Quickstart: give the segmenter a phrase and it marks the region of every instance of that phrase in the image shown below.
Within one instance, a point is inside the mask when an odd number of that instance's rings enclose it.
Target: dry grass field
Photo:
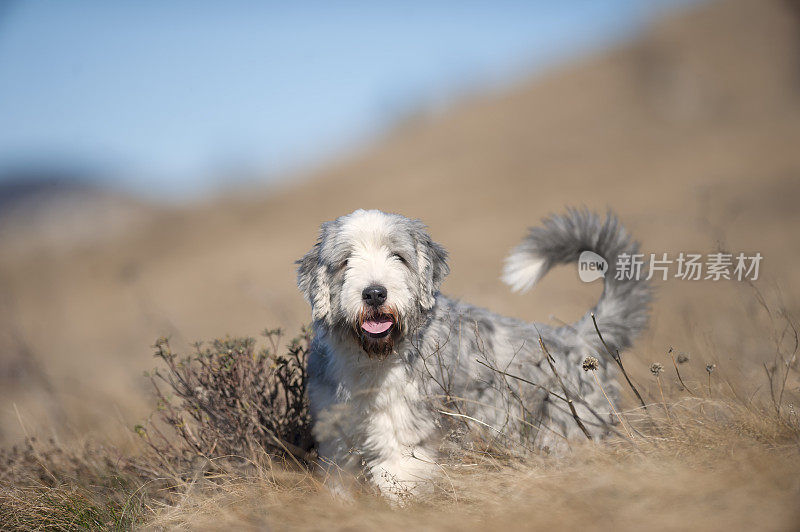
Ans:
[[[441,114],[412,117],[372,145],[284,185],[180,208],[125,202],[125,224],[114,218],[114,209],[77,239],[55,218],[45,232],[10,219],[0,229],[0,442],[7,450],[0,460],[0,528],[335,529],[521,529],[800,530],[800,375],[796,344],[800,294],[800,9],[795,1],[731,0],[710,3],[658,20],[633,42],[552,70],[501,93],[474,95]],[[764,258],[757,282],[658,280],[650,327],[622,359],[648,404],[649,418],[625,388],[623,413],[638,432],[597,445],[578,442],[566,457],[523,456],[506,451],[458,453],[445,462],[435,499],[396,508],[366,493],[347,505],[330,498],[312,473],[256,455],[248,468],[221,467],[214,478],[188,477],[157,458],[132,428],[149,417],[156,402],[143,372],[157,366],[151,346],[162,335],[179,352],[188,352],[193,341],[225,336],[255,336],[267,326],[295,333],[310,315],[295,286],[293,262],[313,244],[319,223],[358,208],[378,208],[425,220],[434,238],[449,250],[452,272],[442,291],[507,315],[550,323],[577,319],[597,300],[600,286],[580,284],[573,267],[553,271],[531,294],[513,296],[498,279],[503,258],[530,226],[549,213],[583,205],[595,210],[613,209],[649,253],[760,252]],[[679,381],[668,349],[687,355]],[[654,361],[664,365],[660,387],[648,369]]]

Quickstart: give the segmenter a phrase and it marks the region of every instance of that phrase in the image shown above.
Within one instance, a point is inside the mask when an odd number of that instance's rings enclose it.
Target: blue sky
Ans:
[[[408,112],[447,104],[466,90],[500,88],[537,70],[603,45],[627,38],[655,12],[692,0],[601,0],[457,2],[328,2],[80,1],[0,1],[0,169],[25,165],[73,164],[105,169],[101,177],[133,191],[170,197],[198,195],[220,186],[219,179],[226,169],[248,170],[275,177],[306,167],[374,138]]]

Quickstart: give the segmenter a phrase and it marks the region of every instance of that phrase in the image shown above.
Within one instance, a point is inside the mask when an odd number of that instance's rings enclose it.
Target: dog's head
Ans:
[[[433,307],[440,286],[448,271],[445,249],[432,241],[424,225],[420,221],[374,210],[360,210],[323,224],[318,242],[298,263],[298,286],[312,308],[312,318],[315,323],[341,333],[345,337],[358,343],[368,356],[385,357],[391,353],[396,342],[418,324],[422,315]]]

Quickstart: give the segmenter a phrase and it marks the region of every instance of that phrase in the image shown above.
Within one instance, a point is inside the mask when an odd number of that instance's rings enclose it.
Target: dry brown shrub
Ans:
[[[269,330],[264,333],[268,345],[258,350],[254,338],[227,338],[213,340],[206,348],[198,343],[192,356],[181,356],[172,351],[166,338],[156,341],[154,354],[165,365],[147,374],[157,399],[156,411],[146,423],[133,428],[147,445],[127,454],[111,446],[28,439],[22,444],[0,452],[0,528],[20,530],[130,529],[144,524],[144,516],[156,515],[161,507],[172,508],[198,493],[221,489],[235,480],[263,481],[269,467],[269,485],[275,490],[304,478],[309,487],[315,483],[306,467],[314,458],[306,389],[306,360],[309,338],[305,330],[281,350],[281,331]]]
[[[307,394],[306,360],[310,336],[305,329],[281,351],[281,330],[264,330],[268,345],[257,350],[254,338],[226,338],[213,340],[207,348],[197,343],[193,355],[183,357],[173,352],[165,337],[155,343],[155,356],[166,365],[148,374],[158,401],[154,420],[145,425],[137,425],[136,430],[163,461],[178,469],[193,469],[235,464],[251,464],[265,455],[288,459],[301,466],[314,460],[314,444],[310,428],[311,424]],[[165,427],[175,434],[164,433]]]

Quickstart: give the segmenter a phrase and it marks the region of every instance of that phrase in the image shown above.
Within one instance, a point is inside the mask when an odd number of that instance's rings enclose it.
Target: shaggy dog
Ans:
[[[438,290],[449,270],[446,251],[432,240],[422,222],[374,210],[360,210],[322,225],[319,241],[298,263],[298,286],[312,308],[313,339],[308,362],[310,403],[321,460],[329,474],[329,484],[336,490],[348,492],[348,479],[365,478],[391,498],[427,491],[437,470],[437,456],[447,419],[457,418],[488,430],[495,436],[514,439],[528,447],[558,452],[571,438],[589,436],[597,440],[613,430],[609,404],[591,376],[580,368],[585,356],[592,355],[600,360],[596,374],[612,399],[616,397],[615,368],[595,333],[590,312],[574,324],[555,327],[508,318],[441,295]],[[553,265],[576,261],[582,251],[593,251],[608,260],[603,293],[593,312],[612,352],[629,346],[634,335],[645,326],[650,293],[645,281],[616,274],[617,256],[636,253],[637,248],[612,214],[603,219],[586,211],[570,210],[566,215],[547,218],[541,227],[533,229],[507,259],[502,279],[516,290],[529,290]],[[571,399],[581,423],[577,423],[566,399]],[[547,358],[539,338],[551,355]]]

